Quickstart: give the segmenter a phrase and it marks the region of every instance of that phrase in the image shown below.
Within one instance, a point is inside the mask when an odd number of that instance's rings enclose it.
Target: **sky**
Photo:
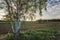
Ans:
[[[6,11],[4,9],[0,9],[0,20],[2,20],[4,15],[6,15]],[[0,5],[3,1],[4,0],[0,0]]]
[[[44,10],[44,9],[42,9],[42,13],[43,15],[42,16],[39,16],[38,12],[37,12],[37,14],[36,14],[36,21],[37,19],[60,19],[60,0],[48,0],[48,2],[47,2],[48,4],[47,4],[47,11]],[[4,9],[0,10],[0,20],[2,19],[3,15],[5,15],[5,10]],[[1,0],[0,0],[1,3]],[[37,11],[38,11],[38,10]]]
[[[60,0],[48,0],[47,9],[47,10],[46,12],[43,8],[42,10],[42,14],[44,15],[40,16],[38,15],[40,14],[36,14],[39,16],[35,17],[38,19],[35,20],[40,19],[60,19]]]
[[[3,20],[3,16],[7,14],[6,13],[4,9],[0,10],[0,20]]]

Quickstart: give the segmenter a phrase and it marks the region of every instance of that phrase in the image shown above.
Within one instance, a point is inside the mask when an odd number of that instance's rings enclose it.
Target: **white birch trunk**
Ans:
[[[14,8],[13,10],[11,2],[10,0],[5,0],[6,4],[7,3],[9,15],[10,15],[11,22],[10,22],[13,33],[14,33],[16,34],[20,32],[20,28],[21,24],[20,20],[20,16],[21,4],[21,0],[17,0],[17,1],[16,5],[17,3],[16,9],[17,7],[16,11],[18,12],[13,12]],[[16,21],[13,16],[15,15],[13,13],[17,14],[16,15]],[[13,23],[13,21],[14,21],[14,22]]]

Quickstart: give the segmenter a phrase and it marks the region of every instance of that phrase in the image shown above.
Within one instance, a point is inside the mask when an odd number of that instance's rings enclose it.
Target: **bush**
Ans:
[[[55,40],[56,38],[56,34],[57,32],[53,30],[30,30],[23,33],[20,33],[17,39],[18,40]],[[8,34],[6,38],[6,40],[14,40],[14,35],[12,34]]]

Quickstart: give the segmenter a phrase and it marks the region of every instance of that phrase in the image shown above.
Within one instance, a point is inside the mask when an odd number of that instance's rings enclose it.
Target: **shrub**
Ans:
[[[55,40],[56,38],[56,36],[55,36],[57,32],[54,30],[30,30],[23,33],[20,33],[17,39],[18,40]],[[8,37],[7,35],[6,40],[14,40],[14,35],[12,34],[8,34]]]

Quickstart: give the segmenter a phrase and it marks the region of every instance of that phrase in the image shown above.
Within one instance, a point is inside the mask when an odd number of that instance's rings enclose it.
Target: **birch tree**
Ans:
[[[6,5],[6,6],[0,6],[1,9],[4,7],[5,7],[8,13],[9,13],[9,16],[11,21],[10,23],[11,24],[12,31],[15,34],[15,36],[20,33],[20,28],[21,28],[21,22],[20,20],[23,14],[23,18],[25,18],[25,16],[24,16],[25,14],[30,14],[31,19],[33,19],[33,17],[32,17],[34,15],[34,13],[36,13],[36,10],[39,9],[39,14],[40,14],[40,16],[42,16],[42,8],[44,8],[46,10],[46,6],[47,5],[46,2],[47,2],[47,0],[4,0],[4,2],[5,4],[4,5]],[[28,13],[31,12],[31,13]],[[1,4],[1,3],[0,3]],[[2,4],[3,4],[3,3]]]
[[[21,15],[28,14],[30,12],[36,13],[36,10],[39,9],[39,14],[42,15],[42,9],[43,7],[46,11],[46,7],[47,3],[46,5],[47,0],[4,0],[7,6],[8,7],[6,7],[10,17],[11,22],[10,22],[12,30],[14,34],[19,34],[20,33],[21,21],[20,22]],[[32,13],[29,14],[32,15]],[[25,18],[25,17],[24,16],[24,18]]]

